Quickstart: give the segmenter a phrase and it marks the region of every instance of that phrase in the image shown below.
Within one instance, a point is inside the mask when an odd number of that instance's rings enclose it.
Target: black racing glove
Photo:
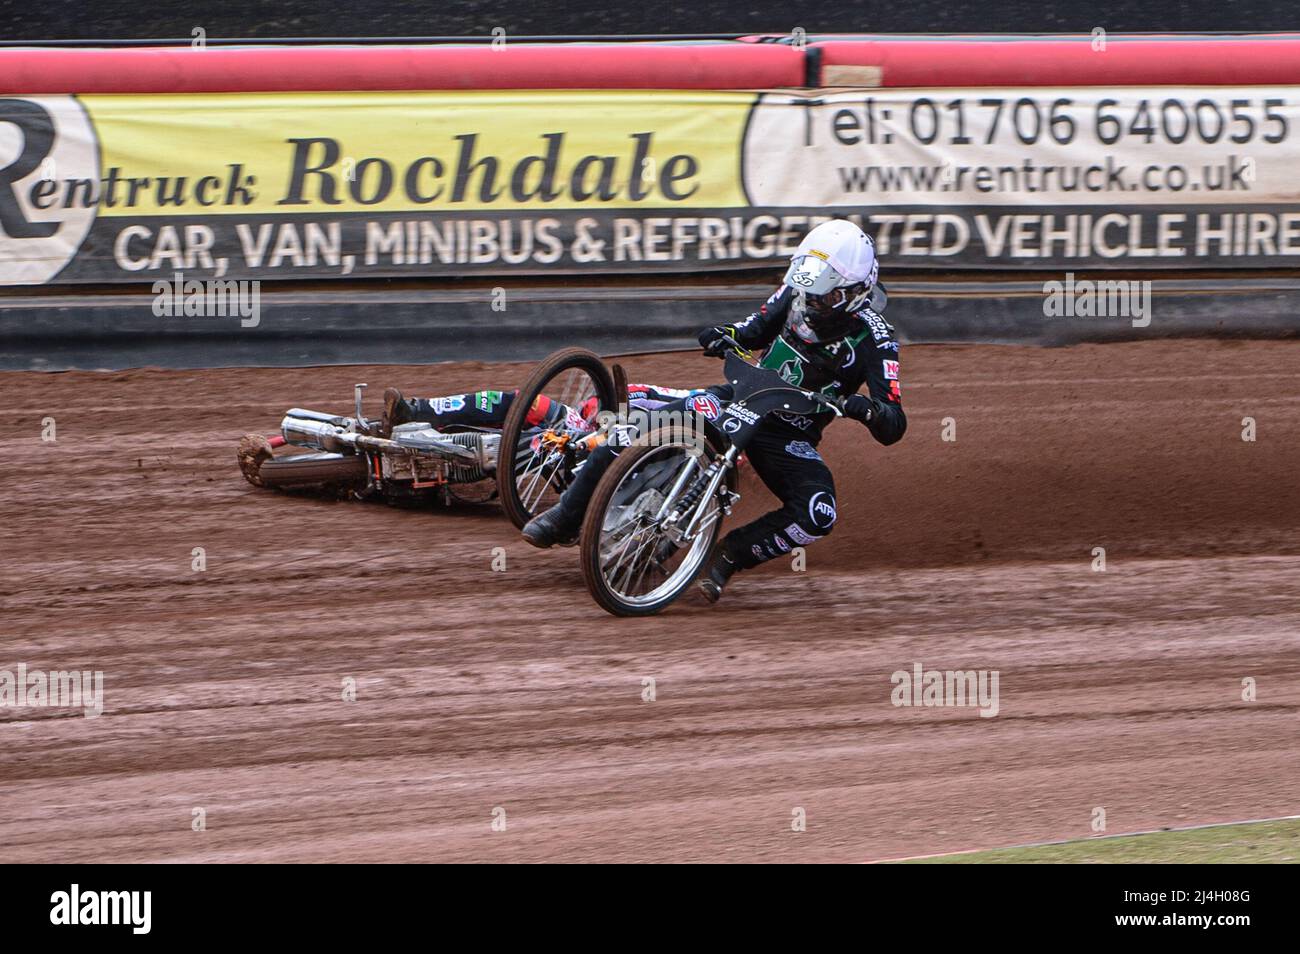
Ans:
[[[722,343],[730,339],[734,340],[736,329],[732,326],[715,326],[703,330],[698,336],[698,341],[708,354],[718,354],[723,346]]]
[[[855,394],[848,397],[843,404],[843,414],[866,425],[872,422],[878,413],[877,403],[872,398],[859,394]]]

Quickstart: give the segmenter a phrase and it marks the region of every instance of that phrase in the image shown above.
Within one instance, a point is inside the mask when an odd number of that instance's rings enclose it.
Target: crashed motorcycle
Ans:
[[[741,455],[770,413],[806,414],[829,410],[842,417],[843,400],[791,386],[775,371],[751,364],[752,355],[732,339],[726,339],[721,350],[733,398],[723,407],[716,400],[708,415],[693,414],[690,421],[669,422],[642,434],[612,462],[598,484],[587,509],[580,536],[581,563],[587,587],[599,606],[618,617],[656,614],[676,600],[696,579],[719,537],[722,522],[739,499],[736,475]]]
[[[608,438],[614,415],[616,393],[626,395],[626,376],[617,364],[610,370],[594,352],[575,348],[558,351],[540,363],[519,391],[500,429],[466,426],[436,428],[424,422],[399,424],[384,436],[379,421],[366,419],[361,406],[366,384],[355,385],[353,413],[349,416],[295,407],[285,413],[277,435],[248,434],[240,441],[237,457],[242,474],[255,487],[398,504],[484,503],[496,498],[517,528],[556,502],[592,450]],[[570,408],[586,408],[586,417],[569,416],[551,427],[529,424],[527,411],[543,396]]]

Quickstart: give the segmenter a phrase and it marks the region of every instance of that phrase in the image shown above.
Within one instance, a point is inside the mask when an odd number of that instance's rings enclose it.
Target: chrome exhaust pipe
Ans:
[[[333,452],[339,452],[355,447],[357,435],[342,424],[338,423],[341,419],[312,412],[302,412],[298,409],[293,409],[281,421],[281,432],[287,442],[299,446]]]
[[[317,412],[293,409],[282,419],[280,428],[286,442],[295,445],[335,453],[356,453],[362,451],[386,453],[426,453],[436,455],[447,461],[463,465],[475,465],[485,471],[489,469],[487,455],[482,448],[465,446],[452,439],[444,439],[441,435],[423,440],[409,440],[403,443],[358,432],[352,429],[353,419],[321,414]],[[496,456],[494,443],[491,465],[494,470]],[[499,435],[493,435],[496,439],[499,444]]]

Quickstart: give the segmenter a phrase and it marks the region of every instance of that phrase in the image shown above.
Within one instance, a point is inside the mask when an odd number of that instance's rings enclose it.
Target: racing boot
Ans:
[[[729,579],[740,567],[729,557],[723,548],[719,546],[704,573],[698,581],[698,586],[706,599],[710,603],[715,603],[721,598],[722,592]]]
[[[577,542],[581,523],[576,524],[563,509],[561,505],[558,504],[535,517],[525,525],[521,532],[525,540],[535,547],[546,549],[556,545],[571,546]]]
[[[390,387],[384,391],[384,408],[381,420],[379,436],[383,438],[390,438],[393,427],[399,424],[406,423],[412,419],[410,406],[399,389]]]

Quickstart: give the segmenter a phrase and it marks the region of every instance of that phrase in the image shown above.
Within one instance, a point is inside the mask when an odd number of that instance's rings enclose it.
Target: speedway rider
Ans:
[[[881,313],[885,300],[883,287],[877,286],[878,266],[872,239],[847,220],[834,220],[815,227],[799,244],[781,285],[759,310],[737,324],[706,328],[698,338],[707,353],[721,357],[737,343],[747,349],[765,349],[759,365],[776,371],[791,385],[845,399],[843,414],[864,424],[877,442],[889,446],[903,437],[906,427],[899,386],[899,343]],[[783,506],[729,533],[716,548],[699,585],[710,602],[716,602],[731,575],[819,540],[831,531],[837,515],[832,473],[815,448],[833,411],[807,415],[777,413],[767,416],[745,452],[754,470]],[[575,539],[588,501],[619,448],[604,444],[590,456],[558,503],[526,524],[522,535],[535,546],[548,547]],[[665,405],[665,410],[691,409],[715,420],[732,395],[729,384],[707,388],[717,402],[690,397]]]

